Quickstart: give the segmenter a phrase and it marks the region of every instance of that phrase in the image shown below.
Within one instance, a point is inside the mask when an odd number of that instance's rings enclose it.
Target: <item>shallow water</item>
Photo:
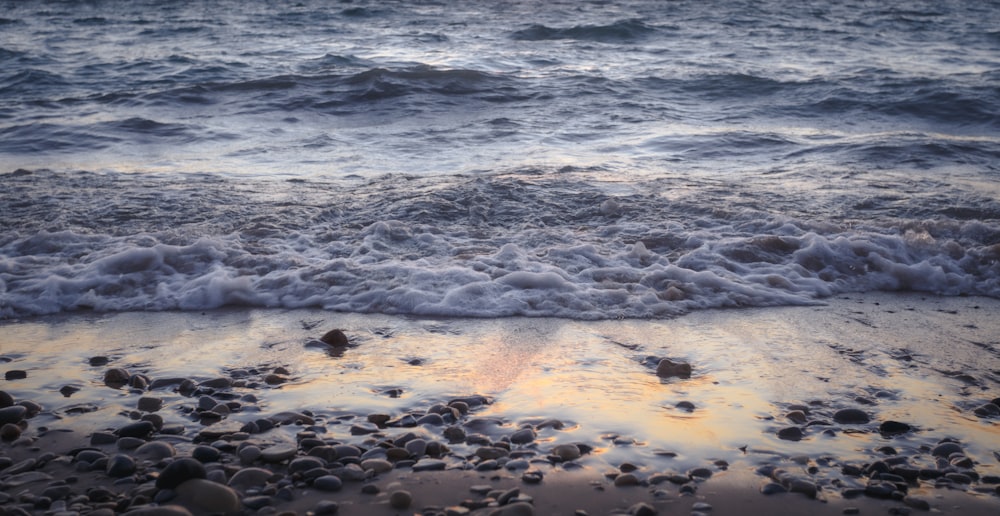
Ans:
[[[818,2],[790,7],[784,2],[633,2],[357,2],[333,6],[325,2],[251,6],[229,2],[2,2],[0,26],[0,318],[75,311],[198,310],[237,305],[429,316],[540,316],[579,319],[662,318],[705,308],[805,304],[844,292],[901,291],[1000,297],[1000,206],[998,202],[1000,8],[978,2]]]
[[[360,442],[365,436],[351,436],[349,428],[375,412],[398,416],[461,396],[480,394],[492,398],[492,404],[476,411],[469,429],[498,439],[521,426],[558,418],[564,429],[541,428],[536,445],[543,451],[561,443],[588,443],[596,451],[579,462],[596,474],[629,461],[647,471],[684,471],[722,459],[741,471],[797,456],[834,462],[834,469],[819,474],[818,479],[839,476],[839,463],[869,463],[879,446],[890,445],[909,455],[923,453],[945,437],[959,440],[981,475],[996,474],[995,445],[1000,434],[993,420],[973,415],[973,409],[996,397],[1000,359],[996,341],[996,301],[983,298],[919,298],[915,296],[869,296],[833,300],[829,306],[701,312],[679,319],[655,322],[625,321],[576,322],[556,319],[481,320],[405,318],[303,310],[285,311],[262,310],[48,317],[5,325],[0,347],[5,369],[26,369],[28,379],[5,382],[4,391],[42,404],[46,410],[31,421],[31,427],[69,428],[81,434],[126,424],[140,394],[106,387],[101,380],[107,367],[123,367],[155,379],[179,377],[206,380],[238,370],[268,372],[279,366],[290,370],[288,384],[233,389],[239,394],[253,393],[260,399],[215,425],[228,428],[285,411],[311,410],[328,430],[326,437]],[[776,431],[792,424],[784,417],[793,403],[810,406],[811,419],[831,421],[836,409],[859,406],[873,417],[868,425],[807,426],[802,442],[779,440]],[[205,428],[182,410],[197,403],[167,388],[145,393],[165,400],[166,422],[184,424],[188,437]],[[358,346],[334,355],[306,343],[331,327],[342,327]],[[661,379],[644,360],[651,355],[692,363],[693,377]],[[903,421],[918,429],[903,436],[880,437],[877,426],[887,420]],[[260,437],[270,441],[294,440],[295,426],[290,431],[276,430]],[[95,354],[111,357],[109,366],[93,367],[86,363]],[[82,389],[66,398],[57,391],[67,384]],[[432,426],[413,429],[440,440]],[[695,404],[693,412],[676,407],[681,400]]]

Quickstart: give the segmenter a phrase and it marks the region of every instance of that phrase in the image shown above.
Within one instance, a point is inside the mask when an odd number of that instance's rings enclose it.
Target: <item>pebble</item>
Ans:
[[[211,446],[200,445],[195,447],[191,454],[194,459],[204,463],[217,462],[221,456],[221,452],[217,449]]]
[[[419,458],[425,454],[427,447],[427,441],[423,439],[414,439],[406,443],[404,447],[410,455],[415,458]]]
[[[125,437],[146,438],[156,429],[152,422],[148,421],[139,421],[125,426],[118,429],[117,434],[120,437]]]
[[[865,412],[856,408],[845,408],[837,411],[833,417],[834,421],[839,424],[867,424],[870,420],[869,415]]]
[[[631,473],[623,473],[614,478],[614,485],[618,487],[629,486],[635,486],[640,485],[640,481],[638,477]]]
[[[558,457],[563,461],[570,461],[575,460],[581,457],[581,453],[579,447],[574,444],[562,444],[554,447],[551,452],[554,455]]]
[[[377,474],[387,473],[393,469],[393,465],[388,460],[373,458],[362,461],[361,468],[367,471],[372,471]]]
[[[199,478],[195,478],[185,481],[176,487],[177,496],[176,500],[182,505],[193,507],[212,513],[229,513],[239,511],[241,505],[237,493],[232,489],[224,485]]]
[[[689,378],[692,372],[692,368],[690,364],[681,362],[675,362],[669,359],[664,358],[658,362],[656,372],[657,376],[663,378],[675,377],[684,378]]]
[[[19,405],[13,405],[0,409],[0,425],[5,424],[15,424],[24,419],[28,411],[26,407]]]
[[[229,480],[228,485],[236,489],[243,490],[254,487],[258,487],[266,485],[268,481],[276,474],[271,471],[261,468],[251,467],[238,470]]]
[[[126,385],[132,375],[126,370],[122,368],[112,368],[105,371],[104,380],[105,385],[115,388],[119,388]]]
[[[141,446],[147,442],[145,440],[137,437],[121,437],[116,441],[116,445],[118,449],[125,450],[133,450]]]
[[[264,495],[259,495],[257,496],[253,496],[247,497],[242,500],[242,504],[248,508],[254,510],[258,510],[271,505],[271,497]]]
[[[263,450],[260,459],[266,462],[275,463],[290,459],[296,455],[297,449],[294,445],[284,444],[279,444]]]
[[[420,460],[412,466],[413,471],[417,472],[424,471],[437,471],[444,470],[447,464],[443,461],[438,459],[429,459],[425,458]]]
[[[160,506],[145,506],[130,510],[126,514],[130,516],[191,516],[192,514],[189,510],[178,505],[162,505]],[[92,516],[101,516],[100,510],[88,513]],[[113,515],[113,512],[108,513]]]
[[[489,513],[492,516],[534,516],[534,509],[531,504],[524,502],[517,502],[499,508]]]
[[[122,454],[116,454],[109,459],[107,464],[106,473],[110,476],[116,478],[126,477],[136,472],[136,463],[130,456]]]
[[[144,412],[156,412],[162,408],[163,404],[163,400],[159,398],[151,397],[147,397],[143,396],[145,397],[140,397],[137,403],[137,409]]]
[[[779,439],[790,441],[800,441],[803,437],[803,433],[801,429],[797,427],[787,427],[778,431],[777,435]]]
[[[535,440],[536,436],[536,432],[531,428],[524,428],[513,433],[510,437],[510,442],[514,444],[526,444],[531,442]]]
[[[336,502],[327,500],[323,500],[318,503],[312,512],[317,516],[323,516],[336,515],[339,511],[339,504]]]
[[[237,453],[237,454],[242,464],[251,464],[262,456],[262,450],[258,447],[254,445],[242,447]]]
[[[404,510],[410,507],[412,501],[412,497],[411,493],[405,490],[396,490],[391,493],[389,497],[389,503],[392,508],[398,510]]]
[[[879,431],[883,434],[889,436],[903,434],[909,432],[911,429],[910,425],[900,422],[888,420],[880,424]]]
[[[150,441],[142,444],[136,448],[133,454],[137,457],[157,461],[175,456],[175,451],[172,445],[168,443],[160,441]]]
[[[324,475],[316,478],[313,482],[313,487],[319,490],[328,492],[339,491],[342,487],[343,483],[341,479],[334,475]]]
[[[943,442],[934,447],[932,451],[932,456],[948,458],[952,453],[965,453],[959,444],[952,442]]]
[[[644,502],[639,502],[629,507],[628,514],[632,516],[655,516],[657,513],[656,509],[650,505]]]
[[[160,473],[156,480],[155,485],[158,489],[173,489],[185,482],[194,479],[204,479],[207,475],[205,467],[201,463],[194,459],[190,458],[181,458],[175,460],[166,466]]]
[[[24,379],[28,376],[26,371],[22,370],[10,370],[5,373],[5,379],[9,381],[14,380]]]
[[[15,424],[11,423],[5,423],[0,428],[0,438],[4,441],[13,441],[19,438],[22,432],[20,427]]]

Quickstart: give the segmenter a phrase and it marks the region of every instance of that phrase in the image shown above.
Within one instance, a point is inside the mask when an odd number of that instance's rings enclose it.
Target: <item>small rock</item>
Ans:
[[[430,459],[426,458],[420,460],[412,466],[413,471],[417,472],[424,471],[437,471],[444,470],[447,464],[443,461],[438,459]]]
[[[207,380],[206,380],[197,384],[201,387],[215,389],[226,389],[231,388],[232,382],[229,378],[223,377],[219,377]]]
[[[631,506],[628,510],[628,514],[632,516],[656,516],[658,513],[656,509],[650,505],[644,502],[640,502]]]
[[[427,442],[423,439],[418,438],[405,443],[404,447],[411,456],[415,458],[419,458],[425,454],[427,447]]]
[[[339,329],[333,329],[324,334],[319,340],[331,346],[338,347],[350,346],[350,341],[344,332]]]
[[[119,437],[133,437],[142,439],[147,437],[156,429],[152,422],[148,421],[139,421],[125,426],[118,429],[117,433]]]
[[[368,459],[361,462],[361,468],[367,471],[372,471],[377,474],[387,473],[393,469],[393,465],[388,460],[373,458],[375,459]]]
[[[688,401],[679,401],[675,406],[677,409],[689,412],[693,412],[696,408],[692,402]]]
[[[294,445],[280,444],[263,450],[260,459],[266,462],[275,463],[290,459],[296,455],[297,449]]]
[[[192,479],[204,479],[207,475],[205,467],[197,460],[190,458],[181,458],[175,460],[166,466],[160,473],[156,480],[155,485],[158,489],[174,489],[181,484]]]
[[[228,485],[233,488],[243,491],[249,488],[263,486],[267,483],[269,479],[276,474],[263,468],[249,467],[238,470],[229,480]]]
[[[19,405],[13,405],[5,408],[0,408],[0,425],[7,424],[15,424],[24,419],[28,412],[26,407]]]
[[[206,463],[215,462],[219,460],[221,456],[221,452],[217,449],[211,446],[199,445],[192,451],[192,458],[202,463]]]
[[[933,456],[946,458],[955,453],[960,453],[964,454],[964,451],[958,443],[950,442],[942,442],[933,448],[932,453]]]
[[[59,391],[62,396],[66,397],[70,397],[75,393],[80,391],[80,388],[75,386],[70,385],[66,385],[61,387]]]
[[[410,507],[412,500],[412,494],[405,490],[396,490],[391,493],[389,497],[389,503],[392,508],[398,510],[404,510]]]
[[[241,504],[237,493],[227,486],[204,479],[197,478],[186,481],[176,487],[178,504],[197,508],[212,513],[229,513],[239,511]]]
[[[903,499],[903,503],[908,506],[920,510],[929,511],[931,508],[930,504],[926,499],[910,496],[905,496]]]
[[[992,403],[987,403],[978,407],[973,411],[975,415],[986,418],[1000,416],[1000,406],[997,405],[991,402]]]
[[[312,512],[317,516],[329,516],[336,515],[339,511],[339,505],[337,502],[326,500],[319,502],[313,510]]]
[[[510,438],[510,442],[514,444],[526,444],[531,442],[535,440],[536,436],[535,431],[531,428],[524,428],[513,433]]]
[[[13,441],[19,438],[22,432],[20,427],[15,424],[9,423],[5,423],[0,428],[0,440],[7,441]]]
[[[120,388],[127,384],[131,376],[131,374],[126,370],[122,368],[112,368],[105,371],[104,380],[105,385],[114,388]]]
[[[859,409],[853,408],[845,408],[837,411],[833,417],[834,421],[839,424],[867,424],[870,420],[870,419],[867,413]]]
[[[800,441],[803,437],[803,433],[801,429],[797,427],[788,427],[782,429],[778,431],[777,435],[779,439],[791,441]]]
[[[581,457],[581,453],[579,447],[574,444],[563,444],[555,446],[552,450],[550,454],[557,456],[563,461],[570,461],[575,460]]]
[[[709,504],[704,502],[696,502],[690,507],[694,511],[711,511],[713,507]]]
[[[656,375],[662,378],[676,377],[685,378],[689,378],[692,372],[692,368],[690,364],[681,362],[675,362],[669,359],[664,358],[657,363]]]
[[[641,483],[638,477],[631,473],[624,473],[617,476],[614,480],[614,485],[618,487],[629,486],[637,486]]]
[[[319,490],[327,492],[339,491],[342,487],[343,483],[341,479],[334,475],[324,475],[316,478],[313,482],[313,487]]]
[[[889,420],[880,424],[879,428],[879,432],[885,436],[891,436],[903,434],[908,432],[911,430],[911,426],[905,423]]]
[[[262,456],[262,451],[260,448],[254,445],[250,445],[242,448],[237,452],[240,462],[245,465],[250,464]]]
[[[788,492],[786,488],[780,484],[774,482],[770,482],[761,487],[761,493],[765,495],[769,495]]]
[[[119,478],[131,475],[136,472],[136,465],[134,460],[127,455],[121,454],[116,454],[109,459],[106,470],[109,477]]]
[[[9,381],[14,380],[18,380],[27,378],[27,372],[23,370],[10,370],[5,372],[5,379]]]
[[[799,424],[805,424],[807,421],[807,417],[804,411],[800,410],[792,410],[785,415],[786,418],[794,423]]]
[[[490,516],[534,516],[534,509],[531,504],[524,502],[517,502],[499,508],[489,513]]]
[[[143,444],[135,449],[134,456],[155,461],[159,461],[168,458],[172,457],[176,454],[173,446],[168,443],[160,441],[151,441]]]

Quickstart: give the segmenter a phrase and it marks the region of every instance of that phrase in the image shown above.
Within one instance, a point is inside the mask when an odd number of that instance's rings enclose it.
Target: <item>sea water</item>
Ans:
[[[1000,297],[1000,4],[993,1],[532,1],[160,2],[148,1],[0,1],[0,319],[74,311],[199,310],[231,305],[441,316],[551,316],[580,319],[667,317],[703,308],[808,304],[845,292],[904,291]]]

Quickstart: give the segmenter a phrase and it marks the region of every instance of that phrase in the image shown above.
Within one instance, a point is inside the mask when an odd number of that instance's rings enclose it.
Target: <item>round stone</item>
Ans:
[[[219,460],[221,456],[221,452],[217,449],[211,446],[199,445],[192,451],[192,458],[200,462],[205,463],[215,462]]]
[[[391,493],[389,499],[389,503],[392,508],[398,510],[404,510],[410,507],[412,500],[412,494],[405,490],[396,490]]]
[[[28,376],[26,371],[22,370],[10,370],[5,373],[5,379],[9,381],[14,380],[24,379]]]
[[[0,440],[7,441],[13,441],[20,437],[22,432],[20,427],[15,424],[9,423],[5,423],[0,428]]]
[[[153,423],[149,421],[139,421],[125,426],[118,429],[117,433],[119,437],[133,437],[142,439],[147,437],[156,429]]]
[[[286,444],[279,444],[263,450],[260,459],[266,462],[275,463],[290,459],[296,455],[297,449],[294,445]]]
[[[27,414],[27,408],[20,405],[13,405],[4,408],[0,408],[0,425],[7,424],[15,424],[21,421]]]
[[[524,428],[513,433],[510,438],[510,442],[514,444],[526,444],[531,442],[535,440],[536,436],[535,431],[531,428]]]
[[[242,448],[237,452],[237,454],[242,464],[250,464],[262,456],[262,451],[260,448],[254,445],[250,445]]]
[[[131,374],[126,370],[122,368],[111,368],[106,371],[104,377],[104,382],[108,387],[119,388],[127,384],[131,376]]]
[[[617,476],[614,481],[614,485],[619,487],[628,486],[635,486],[640,485],[640,481],[638,477],[631,473],[625,473]]]
[[[177,501],[182,505],[194,507],[209,513],[233,513],[240,510],[241,504],[237,493],[232,489],[222,484],[199,478],[195,478],[186,481],[176,487]]]
[[[782,429],[778,431],[777,435],[779,439],[791,441],[800,441],[803,437],[803,433],[801,429],[797,427],[788,427]]]
[[[570,461],[575,460],[581,457],[581,453],[579,447],[574,444],[562,444],[554,447],[551,453],[559,458],[563,461]]]
[[[339,491],[342,487],[343,484],[340,478],[334,475],[324,475],[316,478],[313,482],[313,487],[319,490],[328,492]]]
[[[948,458],[952,453],[965,453],[959,444],[952,442],[943,442],[934,447],[932,451],[932,456]]]
[[[839,424],[867,424],[870,420],[870,419],[867,413],[859,409],[853,408],[845,408],[837,411],[833,417],[835,422]]]
[[[139,398],[137,405],[138,410],[145,412],[155,412],[161,409],[163,405],[163,400],[159,398],[151,397],[144,397]]]
[[[241,469],[234,474],[229,480],[228,485],[236,489],[243,490],[253,487],[258,487],[263,486],[276,474],[263,468],[250,467]]]
[[[903,434],[909,432],[911,429],[910,425],[901,422],[891,421],[886,421],[880,424],[879,431],[884,435],[889,436]]]
[[[119,478],[131,475],[136,472],[136,465],[134,460],[127,455],[121,454],[116,454],[109,459],[106,470],[109,477]]]
[[[136,448],[134,455],[137,457],[157,461],[175,456],[175,451],[172,445],[168,443],[159,441],[152,441],[143,444]]]
[[[299,457],[295,458],[289,462],[287,469],[289,473],[303,472],[318,468],[323,468],[327,465],[324,461],[318,458],[310,456],[306,456],[304,457]]]
[[[411,456],[415,458],[419,458],[425,454],[427,446],[427,442],[423,439],[414,439],[406,443],[404,447]]]
[[[378,474],[389,472],[393,469],[392,463],[383,459],[373,458],[362,461],[361,466],[365,471],[372,471]]]
[[[160,473],[155,483],[156,487],[160,489],[173,489],[185,482],[192,479],[204,479],[206,475],[205,467],[197,460],[190,458],[181,458],[175,460],[166,466]]]
[[[669,359],[664,358],[658,362],[656,373],[658,377],[665,378],[674,377],[685,378],[689,378],[692,372],[692,368],[689,364],[681,362],[675,362]]]

